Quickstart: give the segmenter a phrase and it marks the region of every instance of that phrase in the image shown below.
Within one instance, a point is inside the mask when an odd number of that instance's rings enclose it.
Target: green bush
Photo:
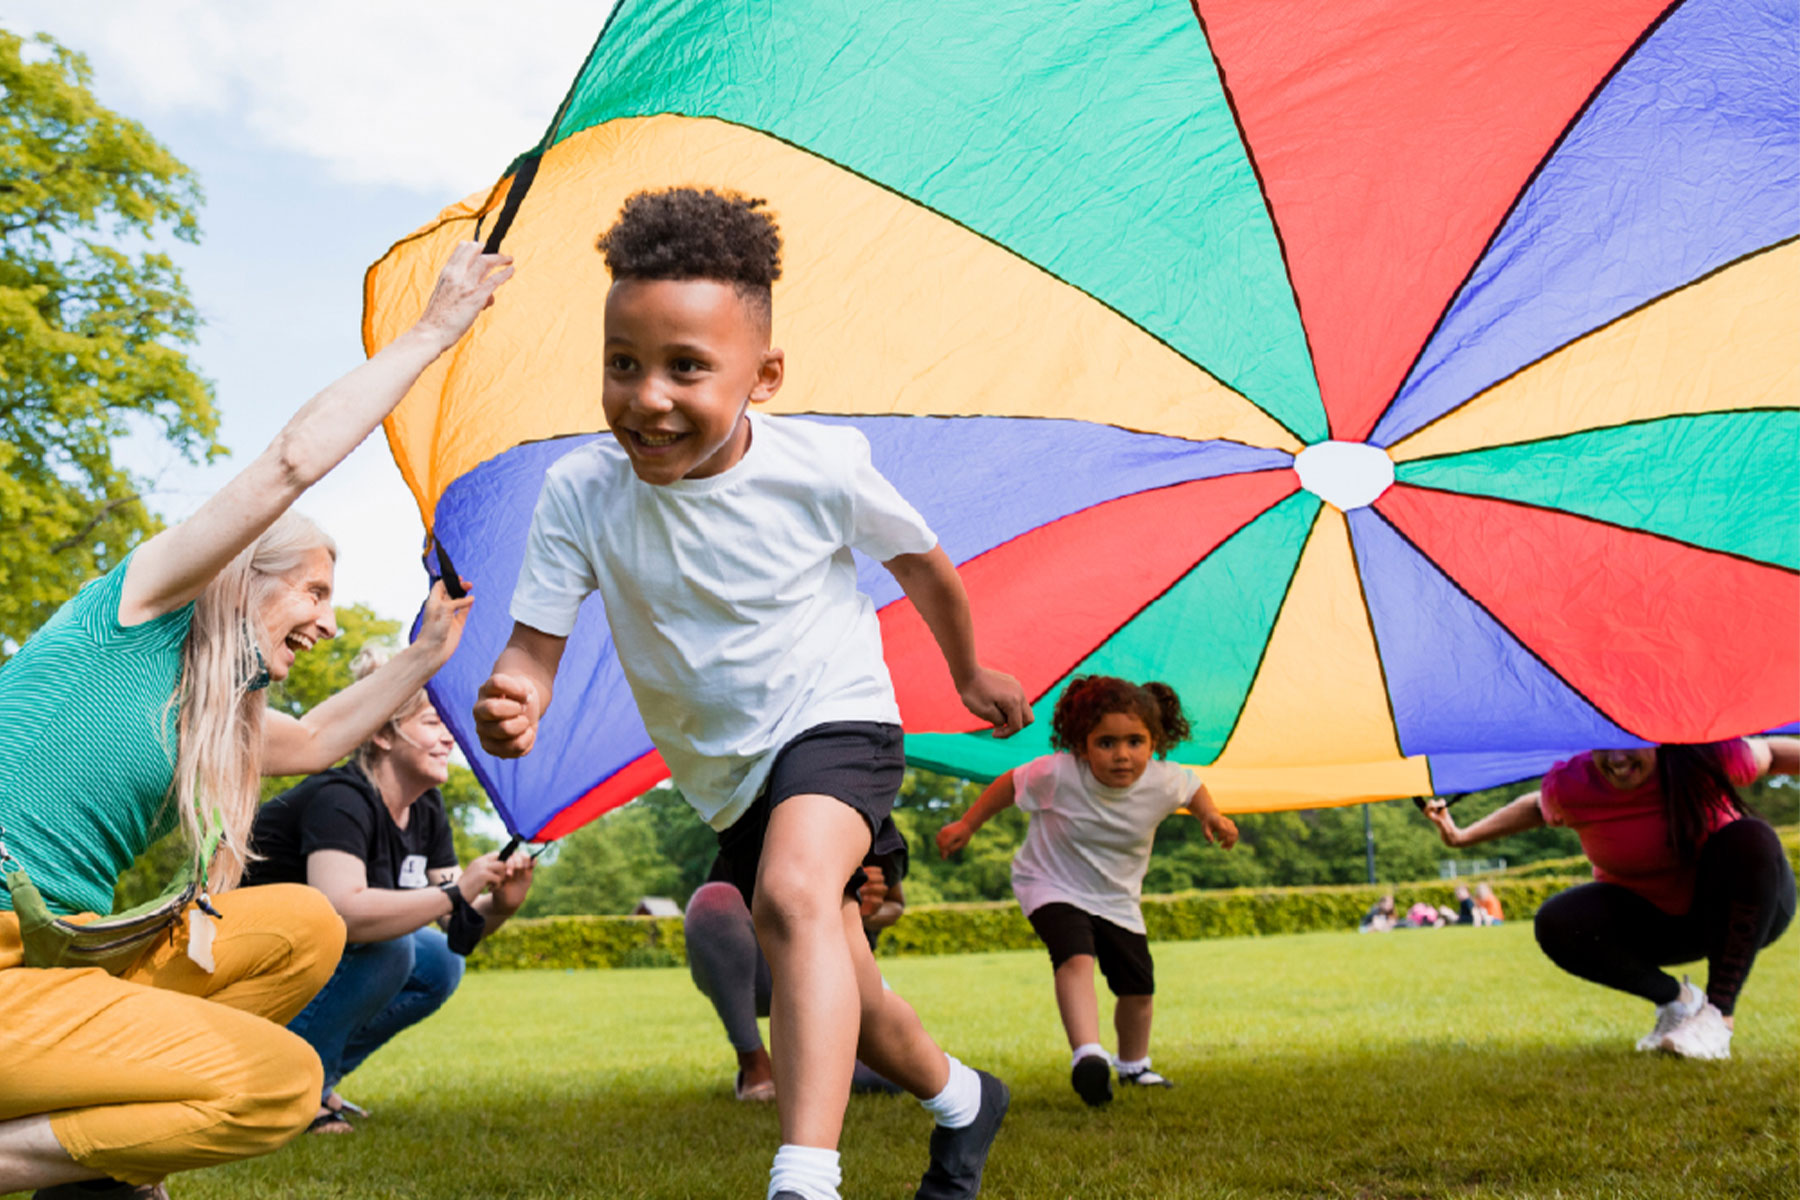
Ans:
[[[1464,880],[1404,884],[1213,890],[1145,897],[1142,905],[1151,941],[1181,941],[1353,929],[1380,896],[1392,889],[1401,913],[1418,901],[1450,907],[1456,882],[1490,882],[1509,920],[1528,920],[1550,895],[1592,879],[1584,858],[1552,860]],[[682,919],[622,916],[563,916],[512,920],[485,941],[469,959],[470,968],[622,968],[678,965],[686,960]],[[912,905],[903,919],[883,934],[878,952],[883,956],[940,955],[1036,947],[1038,940],[1014,901]],[[1800,827],[1780,830],[1789,858],[1800,871]]]
[[[571,969],[677,965],[685,961],[685,942],[682,919],[671,917],[606,916],[567,916],[512,920],[484,940],[467,961],[471,969]]]
[[[1354,928],[1387,887],[1342,886],[1193,892],[1143,899],[1147,931],[1152,941],[1181,941]],[[619,968],[678,965],[685,960],[685,942],[680,918],[570,916],[513,920],[489,937],[468,960],[471,968]],[[1039,942],[1015,902],[913,905],[901,921],[883,934],[879,950],[883,956],[952,954],[1035,947]],[[1585,879],[1565,877],[1514,880],[1495,876],[1491,881],[1510,918],[1528,918],[1547,896]],[[1417,901],[1450,905],[1453,883],[1395,886],[1396,902],[1402,911]]]

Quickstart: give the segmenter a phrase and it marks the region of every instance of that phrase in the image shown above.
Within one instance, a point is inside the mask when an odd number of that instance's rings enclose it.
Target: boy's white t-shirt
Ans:
[[[1083,759],[1063,751],[1031,761],[1012,771],[1016,805],[1031,816],[1026,836],[1012,863],[1012,883],[1016,898],[1027,916],[1046,903],[1063,902],[1136,933],[1145,933],[1140,904],[1141,888],[1158,824],[1189,801],[1202,783],[1198,772],[1177,764],[1152,758],[1141,778],[1127,789],[1100,785]]]
[[[872,465],[867,438],[853,428],[750,413],[752,439],[744,458],[720,475],[657,486],[640,481],[615,438],[599,439],[561,458],[550,468],[541,491],[510,610],[514,620],[556,637],[571,633],[583,598],[599,590],[618,656],[647,730],[686,798],[714,829],[728,829],[752,803],[778,750],[804,730],[829,721],[900,722],[872,600],[858,589],[852,547],[880,561],[933,549],[937,538],[919,514]]]

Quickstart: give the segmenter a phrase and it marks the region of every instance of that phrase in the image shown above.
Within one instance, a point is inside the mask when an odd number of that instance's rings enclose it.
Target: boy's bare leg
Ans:
[[[862,927],[859,905],[846,897],[842,911],[842,934],[855,966],[861,1009],[861,1033],[856,1055],[869,1067],[920,1099],[929,1099],[944,1091],[950,1075],[949,1058],[926,1031],[911,1005],[884,985]]]
[[[758,941],[770,966],[772,989],[769,1031],[783,1144],[836,1150],[849,1094],[859,1034],[861,1005],[857,975],[844,932],[845,886],[869,850],[872,835],[862,815],[839,800],[823,795],[800,795],[785,800],[773,810],[765,837],[752,905]]]
[[[1079,954],[1066,959],[1055,971],[1055,992],[1060,1015],[1072,1050],[1099,1043],[1098,1005],[1094,980],[1096,960],[1093,955]]]
[[[1128,1063],[1139,1061],[1148,1056],[1153,1009],[1153,994],[1118,996],[1115,1011],[1115,1025],[1118,1041],[1118,1058]]]

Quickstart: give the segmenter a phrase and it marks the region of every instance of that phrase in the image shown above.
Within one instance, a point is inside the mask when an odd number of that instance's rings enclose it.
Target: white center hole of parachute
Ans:
[[[1327,441],[1307,446],[1295,458],[1295,466],[1302,486],[1308,491],[1343,511],[1364,507],[1372,503],[1393,484],[1395,475],[1393,462],[1383,448],[1363,443]]]

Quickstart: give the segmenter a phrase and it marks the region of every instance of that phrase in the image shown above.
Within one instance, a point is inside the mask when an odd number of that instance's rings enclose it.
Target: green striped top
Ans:
[[[116,879],[146,847],[173,828],[177,819],[172,793],[176,737],[175,691],[180,678],[182,647],[192,619],[192,604],[127,629],[117,619],[129,555],[116,568],[83,586],[0,670],[0,826],[8,851],[28,872],[54,913],[110,913]],[[10,897],[0,887],[0,909],[11,909]]]

